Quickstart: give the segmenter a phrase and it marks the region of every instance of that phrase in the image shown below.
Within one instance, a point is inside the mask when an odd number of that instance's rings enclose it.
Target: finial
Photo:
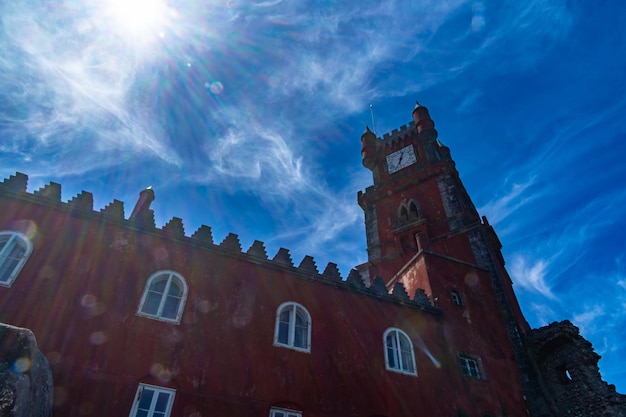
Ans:
[[[415,108],[416,109],[420,107],[422,107],[422,106],[416,99],[416,103]]]
[[[368,125],[367,124],[365,130],[364,134],[367,133],[372,133],[371,130],[370,130]]]

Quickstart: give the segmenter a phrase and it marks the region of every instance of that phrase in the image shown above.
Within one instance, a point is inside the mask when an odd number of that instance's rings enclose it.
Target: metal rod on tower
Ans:
[[[372,121],[372,125],[374,134],[376,135],[376,129],[374,115],[373,104],[370,104],[370,109]]]

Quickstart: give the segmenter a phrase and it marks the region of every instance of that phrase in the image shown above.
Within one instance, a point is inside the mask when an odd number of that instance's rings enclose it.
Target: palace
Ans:
[[[367,129],[361,138],[363,166],[372,172],[373,185],[358,194],[358,204],[364,210],[368,259],[343,278],[333,262],[321,268],[310,255],[295,263],[285,248],[270,257],[261,241],[244,250],[236,234],[214,243],[211,228],[204,225],[188,237],[181,219],[174,218],[158,229],[150,206],[156,195],[152,189],[143,190],[129,217],[118,200],[95,212],[92,193],[84,192],[63,203],[60,184],[51,183],[32,193],[27,191],[28,176],[18,173],[0,184],[0,322],[31,330],[38,346],[27,349],[4,337],[1,372],[16,374],[34,384],[49,384],[52,416],[204,417],[208,416],[275,417],[403,416],[493,417],[626,416],[626,399],[601,379],[597,365],[599,357],[569,321],[532,330],[523,316],[501,253],[499,239],[485,217],[480,217],[462,183],[448,148],[440,142],[427,107],[416,105],[411,123],[380,138]],[[17,413],[20,385],[5,383],[0,410]],[[33,363],[49,367],[53,379],[36,377]],[[42,354],[44,365],[34,355],[35,348]]]

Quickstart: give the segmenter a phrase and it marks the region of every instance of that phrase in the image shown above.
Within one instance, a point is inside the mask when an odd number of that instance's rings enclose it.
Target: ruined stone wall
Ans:
[[[29,330],[0,323],[0,417],[47,417],[51,415],[52,403],[52,374],[47,360],[37,346],[33,333]]]
[[[579,329],[567,320],[560,322],[556,322],[538,329],[533,329],[527,340],[531,353],[542,379],[544,395],[554,407],[553,413],[558,416],[577,417],[626,417],[626,396],[616,392],[615,387],[602,380],[597,363],[600,357],[593,349],[592,345],[579,334]]]

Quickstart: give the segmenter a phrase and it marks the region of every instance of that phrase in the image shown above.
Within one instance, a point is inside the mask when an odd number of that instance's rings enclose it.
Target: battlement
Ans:
[[[399,129],[394,129],[390,132],[383,135],[381,139],[381,144],[385,146],[389,146],[393,145],[398,142],[403,141],[406,137],[410,135],[415,134],[415,124],[412,120],[409,124],[403,125]]]
[[[285,271],[298,278],[318,282],[394,303],[406,305],[436,315],[441,314],[441,310],[432,305],[421,289],[411,298],[402,284],[396,283],[389,293],[381,277],[375,277],[368,288],[358,271],[352,269],[344,281],[336,264],[329,261],[321,274],[313,257],[306,255],[296,267],[288,249],[280,248],[273,258],[269,259],[264,243],[257,240],[244,252],[238,234],[230,233],[218,244],[214,242],[211,226],[202,225],[188,237],[185,232],[182,218],[174,217],[161,228],[156,228],[153,210],[148,209],[135,216],[125,217],[123,201],[114,200],[99,211],[94,210],[93,193],[83,191],[66,202],[61,201],[61,184],[52,182],[31,193],[27,192],[28,175],[17,173],[0,182],[0,196],[42,206],[47,206],[52,210],[58,210],[67,213],[71,216],[91,221],[111,224],[136,233],[144,233],[158,236],[191,247],[198,248],[269,268]]]

